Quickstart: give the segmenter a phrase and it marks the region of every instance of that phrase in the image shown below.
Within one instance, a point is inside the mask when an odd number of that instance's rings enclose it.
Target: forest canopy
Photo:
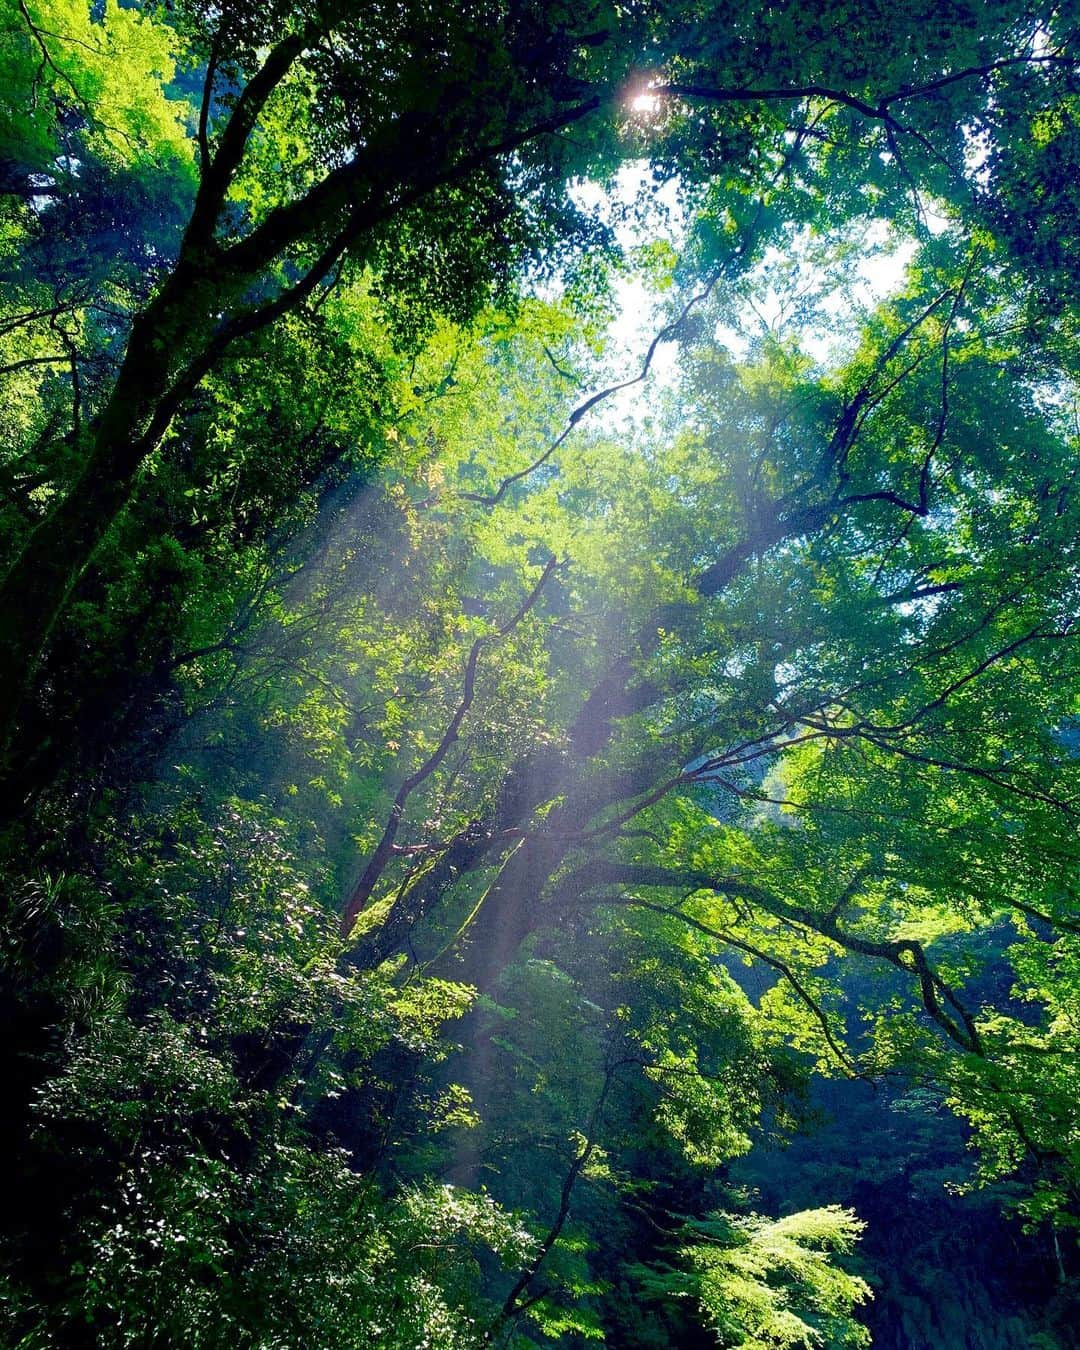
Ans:
[[[0,861],[3,877],[4,1146],[14,1165],[0,1237],[0,1299],[11,1346],[504,1347],[1058,1347],[1075,1345],[1080,1309],[1080,847],[1080,616],[1076,250],[1080,201],[1080,16],[1072,4],[953,0],[654,3],[8,0],[0,22],[0,513],[3,519]]]

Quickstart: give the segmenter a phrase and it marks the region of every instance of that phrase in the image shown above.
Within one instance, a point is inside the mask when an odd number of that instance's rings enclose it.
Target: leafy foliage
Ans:
[[[649,1296],[695,1297],[722,1345],[738,1346],[740,1350],[763,1350],[767,1347],[853,1346],[870,1344],[867,1334],[850,1316],[853,1307],[871,1295],[865,1281],[829,1264],[829,1251],[849,1252],[862,1227],[851,1212],[834,1207],[797,1213],[774,1221],[722,1216],[688,1225],[684,1236],[692,1240],[677,1253],[688,1268],[684,1274],[645,1274],[642,1285]]]
[[[824,1082],[887,1079],[889,1129],[870,1130],[897,1193],[916,1175],[942,1226],[1007,1199],[1055,1292],[1016,1334],[1066,1346],[1077,1268],[1077,526],[1072,192],[1077,38],[1067,7],[1011,4],[630,5],[85,4],[21,0],[0,27],[0,68],[13,95],[0,123],[0,340],[5,708],[0,743],[8,1152],[20,1165],[3,1234],[3,1289],[16,1345],[578,1345],[820,1347],[868,1344],[859,1309],[884,1334],[967,1335],[956,1319],[913,1318],[901,1255],[883,1257],[881,1195],[829,1159],[827,1194],[797,1175],[770,1190],[758,1160],[808,1127]],[[637,288],[654,311],[656,340],[628,364],[611,319]]]

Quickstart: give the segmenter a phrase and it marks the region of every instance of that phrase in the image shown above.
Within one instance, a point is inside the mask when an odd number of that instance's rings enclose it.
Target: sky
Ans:
[[[716,338],[738,358],[744,358],[754,337],[763,336],[767,330],[797,336],[802,350],[823,365],[843,355],[849,316],[870,307],[899,289],[916,247],[912,239],[891,240],[884,222],[869,223],[856,251],[848,290],[822,295],[813,306],[814,314],[803,319],[791,315],[789,289],[813,291],[822,273],[815,277],[810,238],[798,238],[785,254],[771,249],[751,277],[754,295],[727,324],[716,326]],[[616,281],[615,296],[618,312],[609,332],[609,360],[613,379],[631,378],[639,372],[652,339],[664,325],[663,295],[653,294],[641,279],[625,277]],[[678,345],[668,341],[656,349],[648,381],[621,392],[596,409],[596,420],[604,425],[617,425],[644,417],[657,387],[673,382]],[[659,191],[656,220],[645,230],[616,224],[615,233],[626,250],[662,237],[677,245],[682,225],[674,183]],[[609,205],[633,200],[645,180],[644,167],[625,166],[614,194],[608,195],[595,183],[580,183],[573,191],[578,205],[607,216]],[[924,203],[924,214],[931,233],[938,233],[947,223]]]

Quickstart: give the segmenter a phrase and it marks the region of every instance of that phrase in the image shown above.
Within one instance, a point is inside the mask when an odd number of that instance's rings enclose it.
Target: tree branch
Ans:
[[[535,605],[544,587],[558,565],[554,557],[547,563],[539,579],[513,616],[491,635],[486,635],[475,640],[467,657],[461,697],[438,745],[419,767],[402,782],[396,794],[381,836],[367,865],[344,906],[341,922],[341,936],[347,939],[359,915],[393,855],[393,846],[409,799],[413,792],[436,771],[458,738],[461,725],[474,700],[477,668],[481,652],[488,642],[505,636],[516,627]]]
[[[517,1279],[507,1295],[500,1313],[484,1335],[484,1343],[489,1344],[520,1307],[520,1299],[536,1276],[550,1251],[558,1239],[569,1215],[572,1195],[577,1181],[596,1148],[596,1137],[609,1093],[617,1071],[630,1061],[622,1060],[607,1066],[602,1088],[587,1125],[582,1145],[573,1160],[563,1182],[558,1209],[554,1220],[532,1260]]]
[[[658,348],[664,341],[672,341],[692,310],[707,299],[723,273],[723,269],[718,269],[706,282],[703,288],[688,300],[676,318],[660,329],[649,344],[640,370],[637,375],[604,388],[588,397],[570,413],[565,428],[537,459],[524,468],[503,478],[493,493],[466,492],[458,494],[462,499],[476,502],[486,507],[498,506],[513,485],[528,477],[548,462],[566,440],[580,421],[594,408],[614,395],[644,382],[647,378]]]

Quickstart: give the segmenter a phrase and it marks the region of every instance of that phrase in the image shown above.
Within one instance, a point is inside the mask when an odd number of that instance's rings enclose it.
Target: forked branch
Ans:
[[[342,913],[341,936],[347,939],[358,915],[365,906],[394,853],[394,844],[409,798],[440,766],[459,736],[461,726],[475,698],[476,678],[480,655],[487,643],[506,636],[520,623],[535,605],[544,587],[558,565],[554,557],[549,560],[537,582],[512,617],[492,634],[484,635],[474,641],[467,657],[461,697],[436,748],[401,784],[397,791],[380,838],[362,875],[350,895]]]

